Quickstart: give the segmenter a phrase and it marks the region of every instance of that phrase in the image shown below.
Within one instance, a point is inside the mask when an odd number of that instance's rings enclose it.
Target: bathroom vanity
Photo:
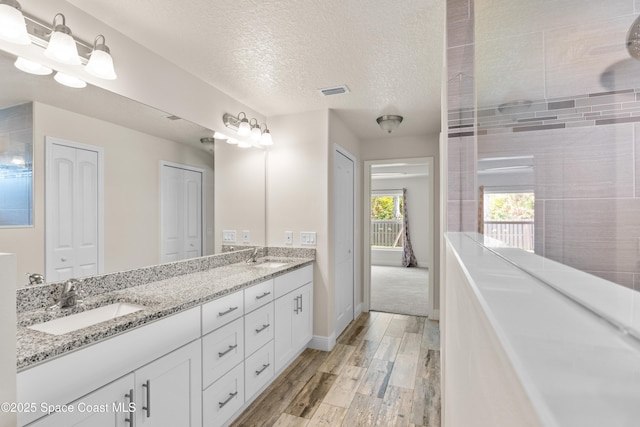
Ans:
[[[84,302],[86,309],[107,304],[130,304],[143,308],[110,320],[59,335],[42,332],[31,328],[48,322],[39,309],[18,314],[18,405],[18,426],[82,426],[225,426],[244,410],[307,345],[312,338],[313,258],[280,258],[249,264],[243,262],[174,277],[99,295]]]

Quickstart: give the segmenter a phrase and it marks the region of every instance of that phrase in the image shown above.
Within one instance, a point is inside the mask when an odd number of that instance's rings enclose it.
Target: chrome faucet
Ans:
[[[255,247],[252,253],[246,261],[246,263],[255,263],[258,253],[258,247]]]
[[[44,284],[45,282],[44,276],[40,274],[36,273],[25,273],[28,277],[29,283],[29,285],[37,285]]]
[[[64,283],[62,291],[58,300],[51,308],[56,307],[65,308],[74,307],[83,302],[80,298],[81,288],[81,281],[77,279],[69,279]]]

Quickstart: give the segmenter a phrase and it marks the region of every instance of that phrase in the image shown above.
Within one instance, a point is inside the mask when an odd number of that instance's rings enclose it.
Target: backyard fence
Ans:
[[[484,232],[485,236],[499,240],[511,246],[532,252],[534,251],[534,221],[488,221],[484,220]]]
[[[403,245],[402,232],[401,234],[403,223],[401,218],[396,220],[372,220],[372,231],[371,244],[372,246],[391,247],[402,247]]]

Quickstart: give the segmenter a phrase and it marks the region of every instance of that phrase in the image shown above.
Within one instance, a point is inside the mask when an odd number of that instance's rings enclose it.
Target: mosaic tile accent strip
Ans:
[[[110,273],[82,278],[82,288],[83,298],[87,298],[154,282],[158,282],[175,277],[222,267],[243,262],[249,257],[253,248],[234,251],[181,261],[151,266],[127,271]],[[42,285],[34,285],[18,289],[16,294],[17,313],[53,306],[61,291],[64,282],[53,282]],[[274,248],[262,248],[258,255],[260,257],[265,256],[315,259],[315,249],[297,248]]]
[[[505,113],[505,106],[483,106],[476,111],[469,109],[450,110],[448,114],[449,130],[449,138],[479,135],[485,135],[509,132],[525,132],[583,126],[596,126],[640,122],[640,88],[577,95],[571,99],[565,98],[538,100],[531,102],[527,108],[519,107],[511,113]]]

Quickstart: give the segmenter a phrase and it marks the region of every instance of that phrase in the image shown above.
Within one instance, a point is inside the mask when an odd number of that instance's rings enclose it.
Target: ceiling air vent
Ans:
[[[319,89],[319,92],[324,96],[336,95],[341,94],[348,93],[350,92],[349,88],[345,85],[341,85],[341,86],[330,87],[324,88]]]

